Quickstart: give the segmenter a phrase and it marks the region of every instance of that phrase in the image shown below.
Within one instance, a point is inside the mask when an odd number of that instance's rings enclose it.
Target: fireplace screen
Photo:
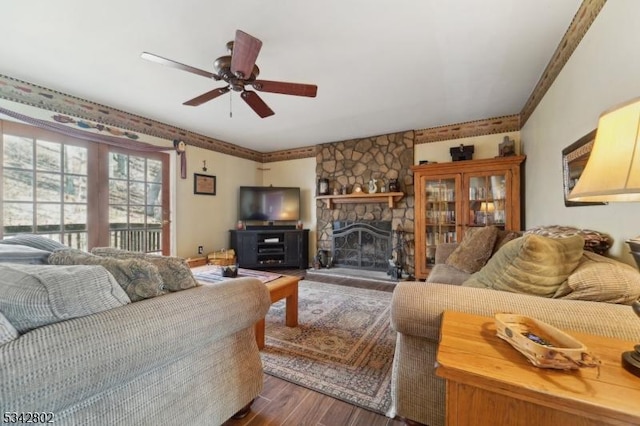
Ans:
[[[360,221],[356,222],[344,221],[337,221],[333,223],[332,248],[332,261],[334,266],[374,270],[387,271],[389,266],[389,259],[391,256],[392,242],[391,221]]]

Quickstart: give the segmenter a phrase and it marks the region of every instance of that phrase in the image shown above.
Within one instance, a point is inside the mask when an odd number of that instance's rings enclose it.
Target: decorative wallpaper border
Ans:
[[[567,62],[598,15],[607,0],[583,0],[570,25],[565,33],[532,93],[520,113],[521,128],[525,124],[535,109],[557,77]]]
[[[190,145],[238,157],[261,162],[262,153],[255,151],[179,128],[113,108],[16,79],[8,76],[0,75],[0,97],[11,101],[98,123],[107,126],[111,126],[160,138],[170,141],[179,139]]]
[[[516,131],[520,130],[520,114],[492,118],[428,128],[415,131],[415,144],[427,143],[453,139],[507,132]]]
[[[102,124],[84,120],[77,120],[71,116],[59,114],[55,114],[50,117],[57,123],[68,125],[73,127],[77,127],[83,130],[93,130],[97,132],[106,132],[113,136],[120,137],[125,137],[132,140],[138,140],[139,136],[138,134],[103,125]]]
[[[606,2],[606,0],[583,0],[570,25],[560,42],[542,75],[520,113],[514,115],[454,124],[424,129],[416,131],[416,144],[426,143],[471,136],[477,136],[510,131],[518,131],[522,128],[575,50]]]
[[[271,152],[262,154],[262,162],[264,163],[297,159],[308,158],[316,156],[316,146],[305,147],[285,150]]]
[[[180,139],[189,145],[263,163],[314,157],[316,147],[307,147],[264,153],[245,148],[126,112],[9,77],[0,74],[0,97],[12,101],[98,123],[169,140]],[[528,119],[562,69],[605,4],[607,0],[583,0],[583,1],[536,86],[519,114],[415,130],[415,144],[514,131],[519,131]]]

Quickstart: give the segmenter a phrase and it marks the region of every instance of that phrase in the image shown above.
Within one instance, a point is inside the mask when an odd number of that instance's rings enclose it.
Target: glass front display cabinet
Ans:
[[[438,245],[445,243],[455,243],[461,241],[468,228],[494,225],[504,230],[519,230],[522,222],[520,192],[521,166],[525,158],[524,155],[483,160],[472,160],[447,163],[432,163],[413,167],[415,188],[415,263],[416,278],[425,279],[435,262]]]

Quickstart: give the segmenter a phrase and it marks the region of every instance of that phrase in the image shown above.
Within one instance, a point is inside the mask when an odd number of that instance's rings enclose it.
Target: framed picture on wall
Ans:
[[[211,195],[216,195],[216,177],[202,174],[194,173],[194,194]]]
[[[576,202],[568,200],[568,196],[580,177],[585,167],[590,155],[595,139],[596,130],[593,130],[564,149],[562,151],[564,202],[567,207],[577,206],[600,205],[608,204],[604,202]]]

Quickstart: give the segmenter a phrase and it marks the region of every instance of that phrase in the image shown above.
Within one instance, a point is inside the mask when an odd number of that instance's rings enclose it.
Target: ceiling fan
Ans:
[[[273,115],[274,111],[262,100],[256,92],[245,89],[249,86],[258,91],[298,96],[315,97],[317,92],[317,86],[315,85],[264,80],[257,80],[259,70],[255,63],[262,45],[260,40],[240,30],[236,30],[235,41],[229,41],[226,46],[230,54],[217,58],[214,62],[215,73],[210,72],[187,65],[147,52],[141,54],[141,58],[206,77],[217,81],[222,80],[228,84],[224,87],[219,87],[183,103],[182,105],[197,106],[214,99],[232,90],[239,92],[242,99],[262,118]]]

